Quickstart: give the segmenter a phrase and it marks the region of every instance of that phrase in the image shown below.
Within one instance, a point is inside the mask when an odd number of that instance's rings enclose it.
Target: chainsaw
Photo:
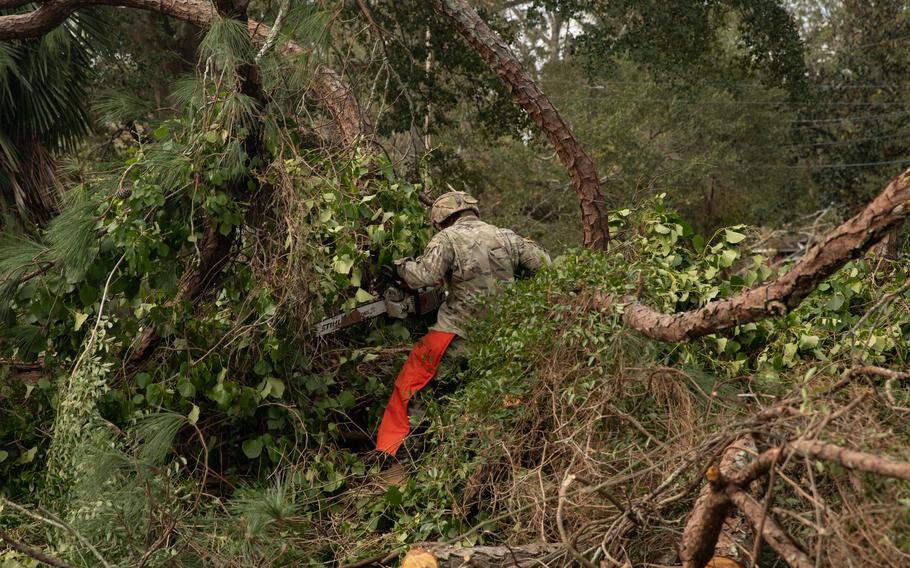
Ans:
[[[433,312],[445,301],[445,292],[441,286],[430,286],[414,290],[407,288],[400,280],[389,284],[385,289],[380,299],[358,306],[348,313],[341,313],[323,320],[316,324],[316,335],[320,337],[385,314],[398,319],[405,319],[411,316],[422,316]]]

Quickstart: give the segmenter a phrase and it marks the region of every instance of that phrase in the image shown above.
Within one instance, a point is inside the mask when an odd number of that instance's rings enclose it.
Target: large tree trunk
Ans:
[[[585,152],[569,127],[548,98],[539,88],[505,41],[482,20],[476,12],[463,0],[429,0],[435,10],[449,19],[460,33],[500,78],[518,105],[528,112],[534,121],[545,133],[568,172],[575,186],[581,210],[584,245],[596,250],[606,250],[609,241],[608,212],[600,187],[600,181],[593,161]]]
[[[910,169],[894,179],[863,211],[830,232],[784,275],[729,299],[714,301],[699,309],[675,314],[661,313],[631,298],[623,298],[625,323],[647,337],[668,342],[686,341],[738,325],[784,314],[795,308],[821,283],[850,260],[860,256],[889,233],[899,227],[910,214]],[[616,300],[608,297],[602,297],[599,304],[604,308]]]

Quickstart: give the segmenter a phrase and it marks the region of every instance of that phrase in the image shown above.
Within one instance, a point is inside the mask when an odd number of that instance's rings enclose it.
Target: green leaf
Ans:
[[[187,398],[191,398],[195,395],[196,391],[195,387],[192,382],[188,381],[184,381],[179,383],[177,387],[178,391],[182,397]]]
[[[218,132],[214,130],[209,130],[204,136],[205,140],[210,143],[217,143],[220,137]]]
[[[846,298],[840,292],[836,292],[826,303],[826,307],[834,311],[839,311],[845,302]]]
[[[730,229],[725,229],[725,240],[729,243],[736,244],[742,241],[746,238],[746,235]]]
[[[738,256],[737,252],[733,250],[725,250],[721,253],[720,262],[721,266],[728,267],[732,265],[736,260]]]
[[[169,133],[169,128],[165,125],[161,125],[153,131],[153,135],[156,140],[161,140],[167,137]]]
[[[139,388],[145,389],[151,381],[151,377],[149,373],[142,372],[136,375],[137,384]]]
[[[387,489],[385,494],[385,498],[388,503],[393,506],[399,506],[403,501],[403,496],[400,490],[397,486],[393,485]]]
[[[9,454],[8,453],[7,451],[0,450],[0,463],[1,463],[7,459]]]
[[[281,399],[285,390],[285,386],[283,382],[279,379],[274,377],[269,377],[266,379],[270,389],[270,395],[277,399]]]
[[[359,303],[364,303],[374,299],[375,296],[366,291],[362,289],[358,289],[355,295],[355,301]]]
[[[800,341],[799,346],[801,350],[813,349],[817,347],[819,342],[819,336],[813,335],[800,335]]]
[[[200,414],[200,410],[197,405],[193,404],[191,411],[188,413],[187,418],[189,424],[194,425],[196,424],[199,418]]]
[[[340,274],[348,274],[351,270],[353,266],[354,262],[348,255],[344,255],[336,258],[333,267],[335,271]]]
[[[253,369],[254,373],[260,376],[264,376],[272,371],[272,368],[269,362],[264,359],[259,359],[255,365]]]
[[[255,438],[244,441],[242,445],[242,449],[247,458],[252,459],[258,458],[260,456],[263,445],[260,438]]]
[[[360,287],[362,282],[362,270],[358,267],[354,267],[351,273],[350,282],[352,287]]]
[[[692,238],[692,245],[695,250],[699,251],[703,250],[704,246],[704,238],[700,235],[694,235]]]
[[[82,326],[88,318],[87,314],[80,312],[76,312],[75,316],[74,327],[74,331],[78,331]]]
[[[35,446],[28,450],[27,450],[20,455],[16,463],[19,464],[26,464],[31,463],[34,459],[38,448]]]

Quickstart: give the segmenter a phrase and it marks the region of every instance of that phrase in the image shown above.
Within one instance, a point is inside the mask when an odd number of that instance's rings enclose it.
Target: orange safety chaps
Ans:
[[[395,387],[384,413],[379,429],[376,449],[394,456],[409,432],[408,403],[414,393],[425,387],[435,375],[445,353],[456,334],[431,330],[412,349],[395,382]]]

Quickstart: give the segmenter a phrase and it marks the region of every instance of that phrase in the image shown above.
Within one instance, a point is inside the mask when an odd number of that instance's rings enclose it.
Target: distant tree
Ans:
[[[824,17],[815,17],[810,6],[803,6],[806,38],[809,42],[808,63],[813,87],[794,127],[794,139],[798,142],[802,159],[816,167],[815,178],[827,202],[854,210],[863,204],[910,161],[910,142],[907,137],[908,106],[907,86],[910,73],[910,52],[903,47],[910,32],[910,7],[903,1],[826,0],[812,3],[815,10],[824,10]]]

